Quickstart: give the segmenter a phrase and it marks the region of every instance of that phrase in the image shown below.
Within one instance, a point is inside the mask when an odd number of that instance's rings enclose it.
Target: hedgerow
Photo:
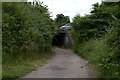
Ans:
[[[29,58],[33,59],[37,56],[45,55],[47,53],[51,51],[51,45],[52,39],[55,33],[56,29],[54,21],[50,18],[50,13],[48,10],[47,6],[40,2],[35,2],[31,3],[25,2],[12,2],[14,3],[7,2],[3,2],[2,5],[2,27],[3,31],[2,34],[3,40],[2,40],[3,58],[3,64],[6,63],[11,63],[11,61],[15,61],[15,59],[29,59]]]
[[[120,59],[119,61],[120,55],[120,49],[119,51],[120,45],[120,25],[120,16],[119,3],[115,2],[117,3],[102,2],[101,4],[95,3],[97,4],[94,4],[92,9],[91,14],[83,16],[77,15],[76,16],[73,20],[72,26],[73,24],[73,29],[72,34],[73,32],[74,46],[74,51],[81,56],[86,58],[87,59],[96,66],[99,74],[99,77],[114,77],[118,78],[120,75],[120,71],[119,73],[120,67]]]

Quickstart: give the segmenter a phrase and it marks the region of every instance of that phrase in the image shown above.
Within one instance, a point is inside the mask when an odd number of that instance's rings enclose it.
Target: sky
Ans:
[[[61,13],[65,15],[65,16],[69,16],[70,18],[71,21],[73,17],[74,19],[75,15],[80,14],[82,16],[86,15],[84,14],[89,14],[89,12],[90,12],[92,8],[92,4],[97,3],[97,2],[101,3],[102,0],[39,0],[41,1],[46,5],[48,6],[49,10],[51,13],[51,15],[53,19],[57,17],[56,16],[57,14],[61,14]],[[29,0],[27,1],[31,1],[33,0]]]

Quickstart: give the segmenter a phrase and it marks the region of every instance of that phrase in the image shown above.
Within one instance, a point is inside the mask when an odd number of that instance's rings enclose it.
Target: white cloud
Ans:
[[[39,1],[43,1],[45,5],[48,5],[49,11],[53,13],[50,14],[54,17],[51,18],[55,18],[56,16],[56,14],[58,14],[62,13],[67,16],[71,16],[69,17],[72,18],[77,14],[84,15],[84,14],[88,14],[89,13],[91,8],[92,8],[92,4],[96,3],[97,2],[101,2],[101,0],[41,0]],[[27,1],[32,1],[30,0],[29,0]]]

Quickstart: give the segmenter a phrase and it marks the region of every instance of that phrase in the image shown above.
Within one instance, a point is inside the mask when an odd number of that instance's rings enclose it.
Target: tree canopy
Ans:
[[[69,16],[65,16],[62,14],[57,14],[55,20],[56,24],[60,27],[68,23],[70,23],[70,19]]]

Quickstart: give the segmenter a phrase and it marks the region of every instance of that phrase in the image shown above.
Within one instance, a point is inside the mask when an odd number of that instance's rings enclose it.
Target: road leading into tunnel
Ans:
[[[87,61],[81,58],[77,55],[71,50],[65,49],[55,48],[55,56],[49,60],[47,64],[46,64],[41,68],[26,75],[24,78],[96,78],[96,77],[91,66],[90,65]]]

